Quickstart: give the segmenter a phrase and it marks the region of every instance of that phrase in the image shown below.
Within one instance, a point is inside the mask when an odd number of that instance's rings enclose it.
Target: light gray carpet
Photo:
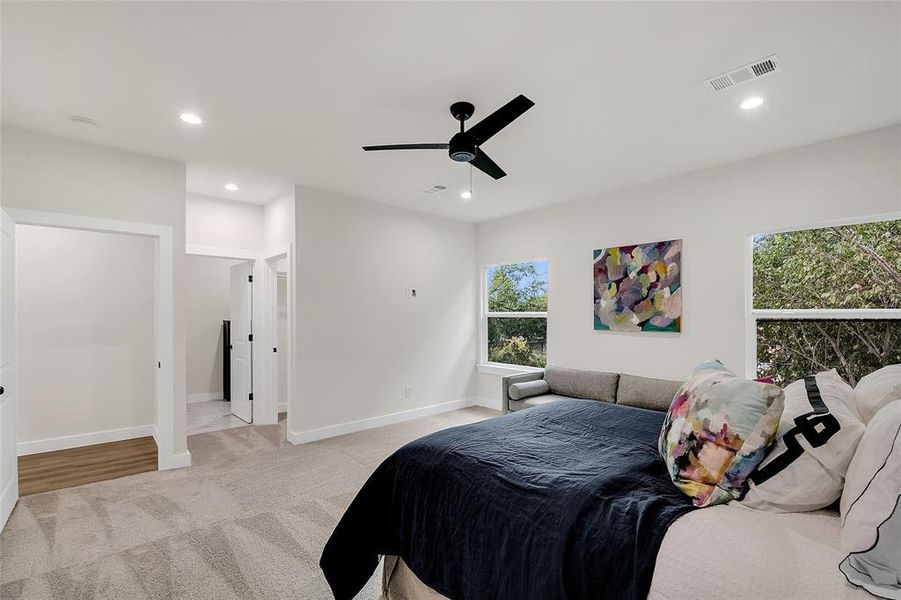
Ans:
[[[492,417],[498,413],[483,408],[470,408],[300,446],[284,443],[284,424],[246,427],[196,435],[187,438],[194,466],[184,469],[144,474],[25,497],[19,502],[0,538],[0,599],[185,598],[245,599],[254,598],[331,598],[331,594],[317,564],[322,547],[352,498],[375,467],[398,447],[427,433]],[[378,572],[359,596],[368,600],[380,597]]]

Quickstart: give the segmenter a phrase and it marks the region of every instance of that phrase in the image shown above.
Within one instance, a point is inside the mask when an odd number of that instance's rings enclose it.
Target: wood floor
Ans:
[[[112,479],[134,474],[157,470],[157,446],[152,436],[23,456],[18,457],[19,495],[24,496],[36,493],[72,487],[88,483]]]

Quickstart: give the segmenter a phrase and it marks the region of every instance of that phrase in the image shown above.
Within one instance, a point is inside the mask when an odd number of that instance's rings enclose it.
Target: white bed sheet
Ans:
[[[868,593],[847,583],[837,566],[842,558],[839,541],[841,527],[839,515],[836,511],[823,510],[807,513],[775,513],[751,510],[734,503],[694,511],[680,518],[670,526],[659,552],[648,600],[681,600],[692,597],[743,599],[820,600],[873,600]]]

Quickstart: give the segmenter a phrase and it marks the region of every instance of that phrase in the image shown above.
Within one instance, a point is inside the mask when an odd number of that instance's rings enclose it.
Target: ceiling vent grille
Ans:
[[[434,184],[419,191],[424,194],[429,194],[429,195],[442,192],[446,190],[448,187],[440,184]]]
[[[736,86],[756,79],[781,70],[777,56],[773,55],[719,75],[705,81],[705,86],[713,91],[718,92],[726,90]]]

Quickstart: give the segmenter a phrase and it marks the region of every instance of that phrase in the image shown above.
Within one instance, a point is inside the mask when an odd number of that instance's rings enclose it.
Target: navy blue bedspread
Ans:
[[[669,525],[679,516],[693,509],[690,502],[671,482],[655,448],[664,413],[591,401],[562,401],[431,434],[404,446],[379,466],[352,502],[325,546],[320,564],[337,600],[354,598],[374,572],[380,555],[399,555],[423,583],[453,600],[519,599],[645,598],[649,590],[658,550]]]

